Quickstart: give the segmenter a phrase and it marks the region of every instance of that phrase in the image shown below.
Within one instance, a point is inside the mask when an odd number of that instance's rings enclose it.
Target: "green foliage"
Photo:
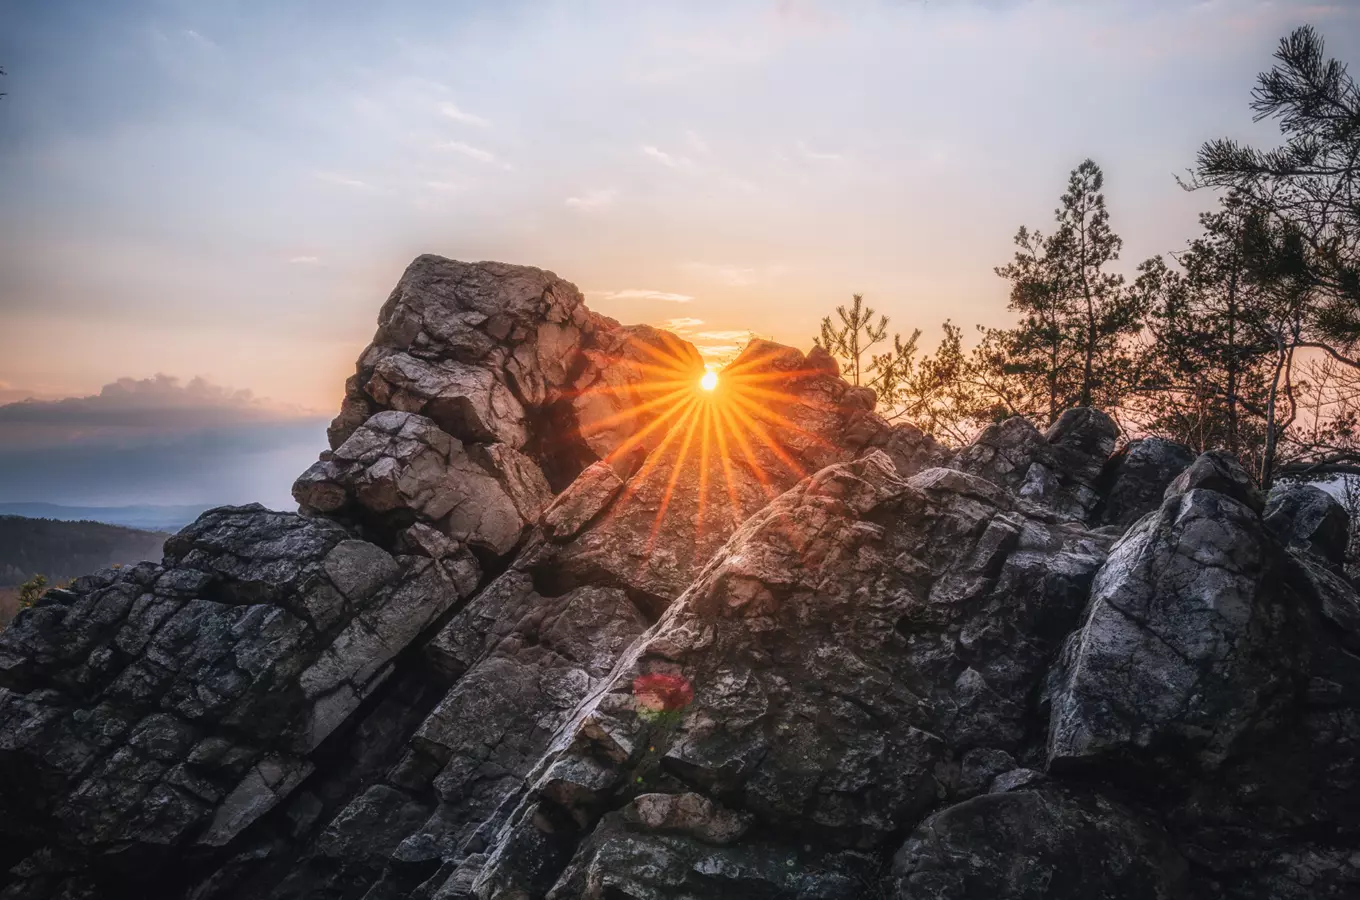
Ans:
[[[887,338],[888,317],[880,315],[875,323],[876,311],[864,305],[862,294],[854,294],[851,306],[839,305],[835,311],[840,324],[838,328],[830,315],[823,318],[819,337],[814,337],[814,344],[821,347],[842,362],[842,370],[854,386],[861,386],[863,378],[872,363],[872,359],[866,363],[865,356],[870,353],[871,348]]]
[[[1250,104],[1257,120],[1276,119],[1285,142],[1273,150],[1259,150],[1231,140],[1214,140],[1202,145],[1190,187],[1208,186],[1233,190],[1251,206],[1283,224],[1295,237],[1282,264],[1295,267],[1315,293],[1306,339],[1343,363],[1360,369],[1360,89],[1342,62],[1326,58],[1324,40],[1312,27],[1301,27],[1282,40],[1275,54],[1276,66],[1259,76]]]
[[[37,574],[20,586],[18,598],[18,605],[20,609],[27,609],[32,607],[47,590],[48,580],[43,574]]]
[[[1106,269],[1118,259],[1123,240],[1111,230],[1103,192],[1104,176],[1098,165],[1088,159],[1073,170],[1055,215],[1057,227],[1049,236],[1022,226],[1014,239],[1018,248],[1012,261],[994,271],[1011,283],[1010,307],[1022,317],[1016,328],[988,332],[992,348],[978,360],[994,364],[991,381],[1010,381],[1009,402],[1021,413],[1052,423],[1064,410],[1077,406],[1112,406],[1132,382],[1135,365],[1130,342],[1141,330],[1146,306],[1138,292],[1126,290],[1123,277]]]

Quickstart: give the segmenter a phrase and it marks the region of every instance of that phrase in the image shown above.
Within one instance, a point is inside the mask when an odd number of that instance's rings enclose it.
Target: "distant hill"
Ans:
[[[98,522],[146,530],[176,532],[196,519],[209,506],[199,505],[139,505],[108,507],[63,506],[58,504],[30,502],[0,502],[0,516],[15,516],[70,521]]]
[[[20,584],[36,574],[45,574],[52,584],[86,574],[113,564],[131,564],[145,560],[159,561],[168,533],[142,530],[90,521],[64,521],[4,515],[0,517],[0,587]]]

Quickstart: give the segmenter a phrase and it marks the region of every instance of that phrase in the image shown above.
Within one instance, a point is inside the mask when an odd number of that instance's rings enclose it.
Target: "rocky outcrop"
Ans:
[[[425,257],[412,263],[385,306],[331,432],[331,447],[295,484],[301,515],[245,507],[214,510],[167,543],[164,563],[103,572],[51,593],[0,635],[0,814],[5,900],[74,898],[532,900],[1084,898],[1190,900],[1357,896],[1360,879],[1360,596],[1338,565],[1347,525],[1334,500],[1307,486],[1278,487],[1267,500],[1232,458],[1144,438],[1115,452],[1115,423],[1095,410],[1069,410],[1044,434],[1020,419],[994,425],[958,452],[873,414],[873,396],[842,381],[832,358],[756,340],[702,392],[699,355],[676,336],[591,314],[572,285],[537,269]]]
[[[1101,470],[1115,446],[1119,428],[1107,415],[1095,409],[1073,409],[1063,413],[1043,435],[1026,419],[1016,417],[988,427],[952,461],[952,466],[988,479],[1014,492],[1019,496],[1044,505],[1065,516],[1084,521],[1098,510],[1101,498],[1098,487]]]

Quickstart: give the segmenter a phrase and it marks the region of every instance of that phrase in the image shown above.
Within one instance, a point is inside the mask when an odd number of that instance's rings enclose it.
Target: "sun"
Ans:
[[[628,460],[645,447],[645,458],[611,508],[615,515],[649,483],[664,483],[646,546],[650,552],[677,491],[696,489],[695,535],[702,535],[711,503],[726,494],[733,528],[746,518],[737,470],[749,472],[769,499],[781,492],[768,466],[783,466],[797,480],[808,474],[783,446],[783,437],[794,434],[800,441],[826,442],[789,420],[781,408],[807,404],[806,397],[783,390],[783,385],[818,373],[769,365],[784,350],[776,345],[751,347],[725,368],[701,370],[697,351],[673,338],[658,345],[631,337],[628,343],[634,356],[629,363],[645,375],[640,382],[595,384],[581,391],[581,396],[598,393],[628,399],[621,409],[582,428],[583,435],[603,432],[648,414],[637,430],[608,452],[604,460],[612,464]]]

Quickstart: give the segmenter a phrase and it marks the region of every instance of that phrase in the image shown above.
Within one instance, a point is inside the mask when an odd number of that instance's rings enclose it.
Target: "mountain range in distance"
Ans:
[[[62,521],[90,521],[151,531],[176,532],[193,521],[210,506],[204,505],[136,505],[103,507],[97,506],[74,506],[37,502],[0,502],[0,516],[52,519]]]

